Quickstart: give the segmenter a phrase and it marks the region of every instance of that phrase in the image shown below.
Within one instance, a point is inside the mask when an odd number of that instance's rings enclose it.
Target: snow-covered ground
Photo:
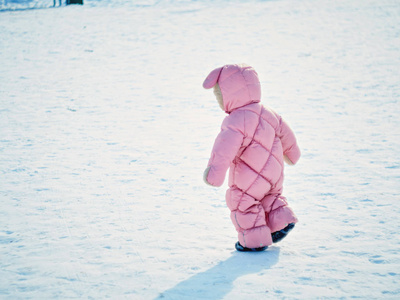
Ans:
[[[396,0],[377,0],[185,1],[86,1],[85,5],[46,9],[0,12],[0,299],[101,298],[124,299],[398,299],[400,295],[400,163],[400,2]],[[296,132],[303,155],[297,167],[286,167],[285,195],[301,221],[285,240],[262,253],[236,253],[233,247],[237,237],[224,201],[225,188],[212,188],[202,183],[202,174],[223,117],[211,91],[202,89],[202,81],[211,70],[224,64],[245,62],[255,67],[262,81],[263,102],[281,114]]]

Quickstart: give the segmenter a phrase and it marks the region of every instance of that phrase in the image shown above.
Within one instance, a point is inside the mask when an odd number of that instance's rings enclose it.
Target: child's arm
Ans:
[[[285,162],[289,164],[289,165],[293,165],[296,164],[299,159],[301,155],[301,153],[296,140],[295,136],[293,132],[287,123],[280,117],[279,116],[280,125],[278,131],[278,135],[280,138],[282,143]]]
[[[243,125],[240,119],[231,115],[226,117],[222,125],[221,130],[215,141],[207,168],[204,173],[204,178],[205,182],[213,186],[221,186],[224,181],[226,173],[231,163],[237,154],[243,142],[244,136],[241,129]]]

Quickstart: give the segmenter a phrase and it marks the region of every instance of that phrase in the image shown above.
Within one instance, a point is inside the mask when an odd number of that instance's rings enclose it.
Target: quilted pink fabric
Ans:
[[[210,169],[206,179],[209,184],[220,187],[224,181],[226,173],[229,167],[229,188],[226,193],[226,202],[231,212],[231,219],[238,233],[239,241],[243,246],[251,248],[266,246],[272,244],[271,233],[283,229],[288,223],[297,223],[297,218],[282,195],[282,186],[284,178],[284,155],[294,164],[300,159],[300,152],[293,132],[284,120],[276,113],[260,104],[261,92],[258,76],[253,67],[241,65],[227,65],[212,71],[203,83],[204,88],[211,88],[218,82],[222,93],[224,108],[229,115],[223,121],[221,131],[215,141],[208,165]]]

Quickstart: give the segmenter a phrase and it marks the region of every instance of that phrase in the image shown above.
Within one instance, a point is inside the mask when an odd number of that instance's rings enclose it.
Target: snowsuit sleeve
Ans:
[[[243,143],[244,137],[244,116],[240,113],[233,113],[227,116],[222,124],[220,132],[216,138],[208,165],[209,171],[206,180],[210,185],[217,186],[221,186],[224,181],[226,173],[231,163],[236,156]]]
[[[298,161],[301,155],[301,153],[296,140],[295,136],[293,132],[287,123],[279,116],[279,128],[277,134],[280,138],[282,143],[283,149],[283,154],[289,159],[292,164],[296,164]]]

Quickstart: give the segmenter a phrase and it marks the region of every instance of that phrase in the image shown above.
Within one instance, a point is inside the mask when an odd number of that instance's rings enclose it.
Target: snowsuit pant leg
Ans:
[[[286,198],[279,194],[269,194],[264,197],[261,201],[261,203],[265,212],[266,224],[270,228],[271,232],[275,232],[280,230],[284,228],[289,224],[298,222],[297,218],[293,211],[288,205]]]
[[[254,248],[272,245],[271,229],[267,225],[266,214],[265,210],[261,202],[258,200],[245,193],[236,187],[230,187],[226,193],[226,201],[227,205],[231,211],[231,219],[238,233],[238,238],[241,245],[250,248]]]

